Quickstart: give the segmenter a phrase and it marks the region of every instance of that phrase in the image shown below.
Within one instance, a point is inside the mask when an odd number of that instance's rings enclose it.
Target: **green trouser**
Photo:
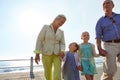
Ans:
[[[42,55],[42,61],[44,69],[44,75],[46,80],[57,80],[61,80],[61,63],[60,56],[54,54],[52,55]],[[52,74],[52,69],[53,67],[53,75]],[[53,65],[54,67],[51,66]],[[53,79],[51,78],[53,77]]]

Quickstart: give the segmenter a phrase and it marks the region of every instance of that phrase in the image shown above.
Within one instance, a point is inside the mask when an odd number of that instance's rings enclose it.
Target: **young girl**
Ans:
[[[64,62],[63,67],[63,76],[64,80],[80,80],[78,67],[80,67],[79,58],[77,51],[79,49],[79,45],[76,43],[74,42],[70,44],[69,47],[69,51],[67,51],[63,59]]]
[[[89,33],[87,32],[83,32],[81,36],[81,38],[83,41],[84,42],[79,45],[80,53],[80,57],[81,61],[80,59],[81,63],[81,64],[83,68],[83,72],[82,70],[81,75],[85,75],[86,80],[94,80],[94,74],[97,74],[97,71],[95,63],[94,57],[98,57],[99,55],[100,54],[96,54],[95,48],[94,44],[88,42],[88,41],[90,37]]]

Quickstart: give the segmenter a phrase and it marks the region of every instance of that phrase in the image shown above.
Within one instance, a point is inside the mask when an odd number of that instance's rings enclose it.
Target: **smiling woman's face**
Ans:
[[[59,17],[55,19],[53,23],[55,27],[59,28],[61,26],[65,23],[66,19],[61,17]]]

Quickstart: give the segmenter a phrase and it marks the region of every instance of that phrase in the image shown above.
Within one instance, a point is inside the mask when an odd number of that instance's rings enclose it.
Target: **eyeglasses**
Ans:
[[[115,23],[116,22],[113,17],[110,17],[110,20],[113,22],[111,23]]]

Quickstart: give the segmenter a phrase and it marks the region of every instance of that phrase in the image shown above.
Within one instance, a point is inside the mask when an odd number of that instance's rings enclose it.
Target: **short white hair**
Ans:
[[[61,14],[60,14],[55,18],[64,18],[66,21],[66,19],[65,15]]]

